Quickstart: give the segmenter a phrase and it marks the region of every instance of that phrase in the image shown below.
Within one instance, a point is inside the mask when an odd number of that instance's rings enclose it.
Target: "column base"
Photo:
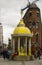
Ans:
[[[28,56],[30,61],[33,60],[35,60],[34,56],[32,55],[30,56]]]
[[[31,61],[35,59],[31,56],[17,56],[12,58],[14,59],[12,60],[19,61]]]

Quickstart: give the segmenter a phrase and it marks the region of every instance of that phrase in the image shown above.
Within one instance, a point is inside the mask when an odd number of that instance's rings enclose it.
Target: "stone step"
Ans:
[[[19,61],[24,61],[33,60],[32,56],[31,58],[28,56],[16,56],[18,57],[14,58],[14,60]]]

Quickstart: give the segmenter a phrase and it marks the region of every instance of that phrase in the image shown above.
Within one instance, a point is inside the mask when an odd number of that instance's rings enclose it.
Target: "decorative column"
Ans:
[[[14,38],[11,38],[11,47],[13,51],[13,40],[12,39]]]
[[[29,38],[29,56],[31,56],[31,38]]]
[[[27,56],[27,37],[25,37],[25,44],[26,54]]]
[[[20,55],[20,37],[18,37],[18,55]]]
[[[13,52],[15,52],[15,39],[13,37],[12,41],[13,47]]]

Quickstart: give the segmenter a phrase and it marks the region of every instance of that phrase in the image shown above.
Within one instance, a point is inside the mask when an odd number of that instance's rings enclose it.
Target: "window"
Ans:
[[[39,11],[37,11],[37,17],[39,17]]]
[[[37,24],[34,22],[32,22],[32,25],[35,26]]]
[[[32,13],[29,13],[29,16],[32,16]]]
[[[35,28],[36,24],[35,22],[32,22],[32,27]]]
[[[36,28],[38,28],[38,23],[36,23]]]
[[[29,16],[32,16],[32,11],[29,11]]]
[[[29,17],[32,16],[32,13],[29,13]]]

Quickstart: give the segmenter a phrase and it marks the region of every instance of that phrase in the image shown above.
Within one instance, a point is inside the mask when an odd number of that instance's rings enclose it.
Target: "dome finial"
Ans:
[[[25,26],[23,19],[20,19],[19,26]]]

